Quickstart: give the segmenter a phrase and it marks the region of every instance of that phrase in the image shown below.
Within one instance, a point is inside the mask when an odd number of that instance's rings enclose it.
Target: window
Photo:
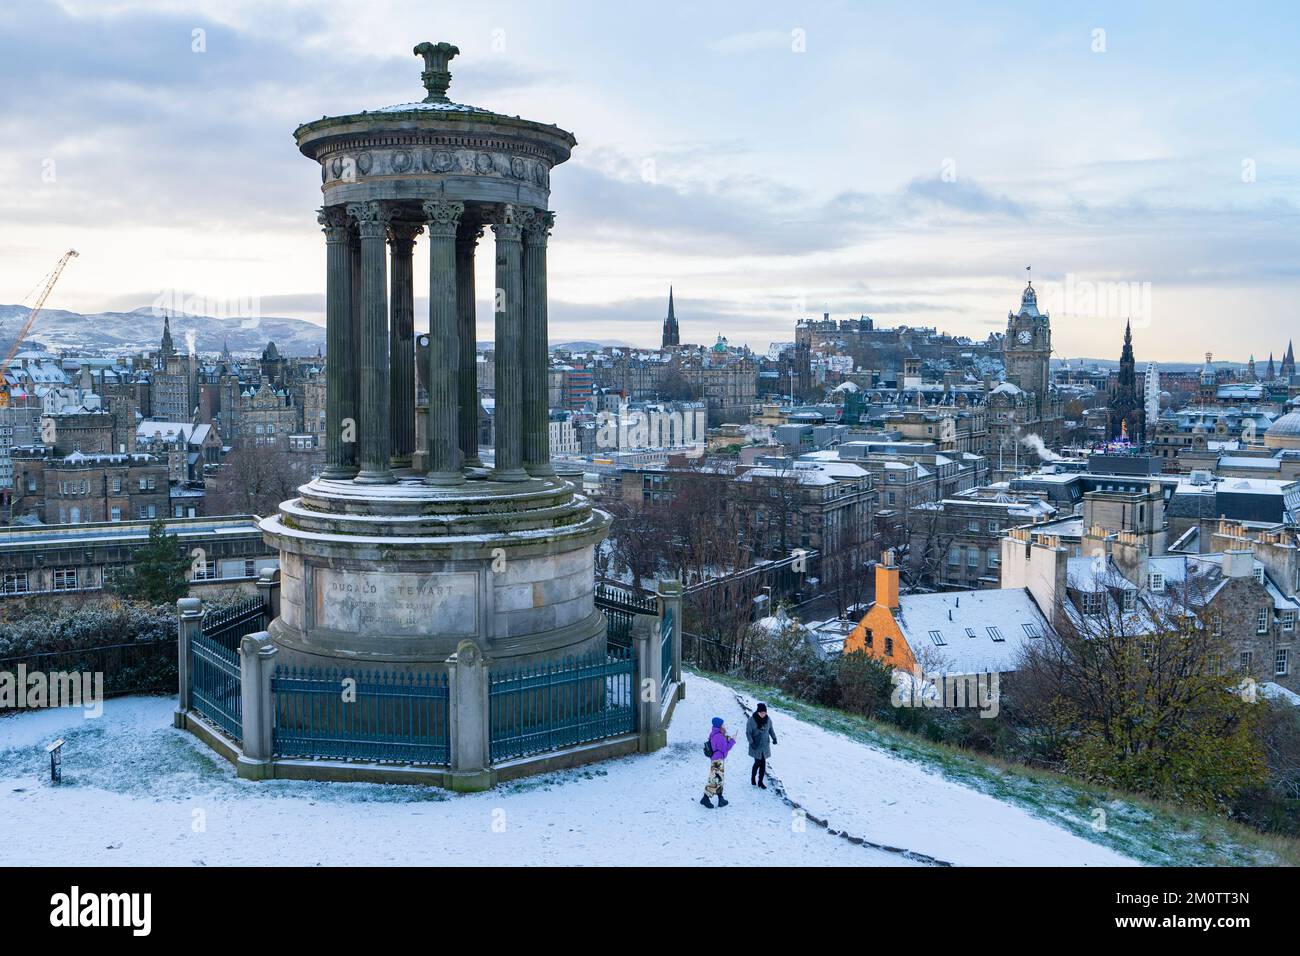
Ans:
[[[885,652],[887,656],[893,656],[893,641],[892,637],[887,637],[885,640]]]
[[[1104,604],[1104,594],[1100,591],[1089,591],[1081,593],[1082,601],[1082,612],[1086,615],[1094,616],[1099,615],[1103,612]]]
[[[1223,625],[1223,620],[1221,616],[1215,615],[1212,620],[1211,627],[1212,636],[1217,637],[1222,637],[1224,628]]]
[[[1270,621],[1270,613],[1268,608],[1260,608],[1257,613],[1257,634],[1264,634],[1268,633]]]
[[[979,533],[980,529],[980,522],[977,520],[970,520],[967,524],[968,531],[972,533]]]
[[[147,490],[147,480],[145,477],[141,477],[138,479],[139,489],[141,491]]]
[[[53,590],[75,590],[78,586],[78,569],[74,567],[53,568]]]
[[[1155,592],[1163,592],[1165,583],[1163,573],[1152,571],[1149,575],[1148,581],[1150,589]]]
[[[998,567],[1000,563],[1000,554],[998,548],[992,547],[987,549],[987,565],[990,570]]]
[[[995,626],[986,627],[986,629],[991,639],[995,642],[1003,642],[1005,639],[999,628]]]
[[[110,521],[115,522],[120,522],[121,518],[121,510],[120,506],[112,506],[110,510]]]
[[[1296,613],[1294,610],[1283,610],[1280,614],[1282,631],[1289,632],[1293,631],[1295,627]]]
[[[1239,659],[1241,670],[1249,672],[1253,669],[1253,652],[1249,651],[1244,651],[1240,653]]]
[[[1122,593],[1123,608],[1124,612],[1132,612],[1136,610],[1137,604],[1137,594],[1136,590],[1128,589],[1124,589]]]
[[[147,517],[151,519],[157,517],[156,509],[156,505],[150,504],[147,508]]]
[[[1278,648],[1276,652],[1275,663],[1275,676],[1286,676],[1289,672],[1289,648]]]
[[[206,561],[201,564],[197,563],[193,567],[192,580],[215,580],[218,576],[218,566],[216,561]]]
[[[966,634],[969,638],[976,638],[977,634],[974,628],[968,627],[964,629]]]
[[[967,550],[967,566],[970,568],[978,568],[979,564],[979,550],[973,547]]]
[[[17,594],[28,593],[29,589],[28,578],[27,572],[8,572],[3,575],[3,580],[0,584],[0,593],[7,594]]]
[[[869,627],[865,629],[865,634],[864,641],[866,647],[870,648],[874,646],[874,639],[873,630]]]
[[[112,479],[112,490],[114,494],[120,494],[122,489],[122,481],[120,477]]]
[[[989,519],[987,522],[987,532],[995,533],[1000,530],[1000,524],[998,520],[994,519]]]
[[[960,548],[954,547],[950,547],[947,560],[949,565],[954,566],[959,566],[961,559]]]
[[[930,630],[929,635],[936,646],[943,646],[947,643],[943,638],[941,632],[937,630]]]
[[[245,577],[252,577],[256,576],[255,560],[250,558],[248,559],[244,559],[244,567],[243,572]]]
[[[1027,637],[1032,638],[1042,638],[1042,632],[1036,623],[1024,623],[1022,627]]]

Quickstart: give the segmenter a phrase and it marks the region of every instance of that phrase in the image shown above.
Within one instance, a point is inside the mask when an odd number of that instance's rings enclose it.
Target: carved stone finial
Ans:
[[[428,94],[422,102],[429,103],[445,103],[450,102],[446,94],[451,80],[451,74],[448,69],[449,61],[461,52],[457,47],[445,42],[434,44],[425,41],[414,47],[413,54],[424,58],[425,68],[420,76]]]

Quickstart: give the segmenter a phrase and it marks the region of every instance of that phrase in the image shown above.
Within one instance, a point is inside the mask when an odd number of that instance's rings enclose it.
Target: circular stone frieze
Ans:
[[[510,162],[511,175],[518,179],[524,179],[526,176],[526,167],[523,159],[517,157],[513,157]]]
[[[538,186],[546,186],[547,174],[544,164],[539,162],[534,165],[534,180]]]
[[[343,168],[343,158],[336,156],[331,160],[330,169],[333,178],[337,179],[341,176]]]
[[[493,160],[491,155],[485,152],[479,152],[475,158],[475,169],[477,173],[484,174],[491,172],[493,168]]]
[[[362,152],[357,155],[356,163],[357,171],[363,175],[368,175],[371,170],[373,163],[372,155],[368,152]]]
[[[396,172],[403,173],[409,170],[412,165],[412,158],[410,153],[404,150],[400,150],[393,153],[391,160],[392,169]]]

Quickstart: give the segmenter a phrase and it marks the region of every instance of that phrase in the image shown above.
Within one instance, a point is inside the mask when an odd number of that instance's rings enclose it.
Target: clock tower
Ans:
[[[1030,280],[1023,292],[1019,312],[1009,312],[1007,329],[1003,345],[1003,359],[1007,380],[1025,392],[1032,393],[1034,406],[1040,418],[1050,407],[1049,384],[1049,364],[1051,349],[1050,314],[1039,311],[1035,291]]]

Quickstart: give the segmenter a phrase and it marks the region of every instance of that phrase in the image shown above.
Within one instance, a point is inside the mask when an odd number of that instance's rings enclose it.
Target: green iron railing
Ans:
[[[633,649],[610,645],[607,651],[597,651],[551,663],[512,669],[493,669],[490,674],[489,709],[491,758],[494,762],[526,756],[635,732],[637,728],[637,670]]]
[[[267,622],[267,610],[261,598],[255,597],[247,601],[205,613],[201,629],[204,636],[233,652],[237,652],[240,640],[247,635],[264,629]]]
[[[673,610],[669,606],[660,622],[661,683],[661,690],[673,680],[673,637],[675,624]]]
[[[190,696],[193,707],[210,720],[234,741],[242,741],[242,696],[240,663],[236,652],[199,633],[193,637],[190,646]]]
[[[607,625],[607,639],[610,646],[627,647],[632,646],[632,640],[634,615],[630,612],[609,607],[603,607],[602,609],[606,617]]]
[[[276,756],[397,762],[415,764],[446,765],[449,761],[449,693],[447,673],[395,674],[356,674],[333,670],[277,668],[272,684],[274,711],[273,749]]]

